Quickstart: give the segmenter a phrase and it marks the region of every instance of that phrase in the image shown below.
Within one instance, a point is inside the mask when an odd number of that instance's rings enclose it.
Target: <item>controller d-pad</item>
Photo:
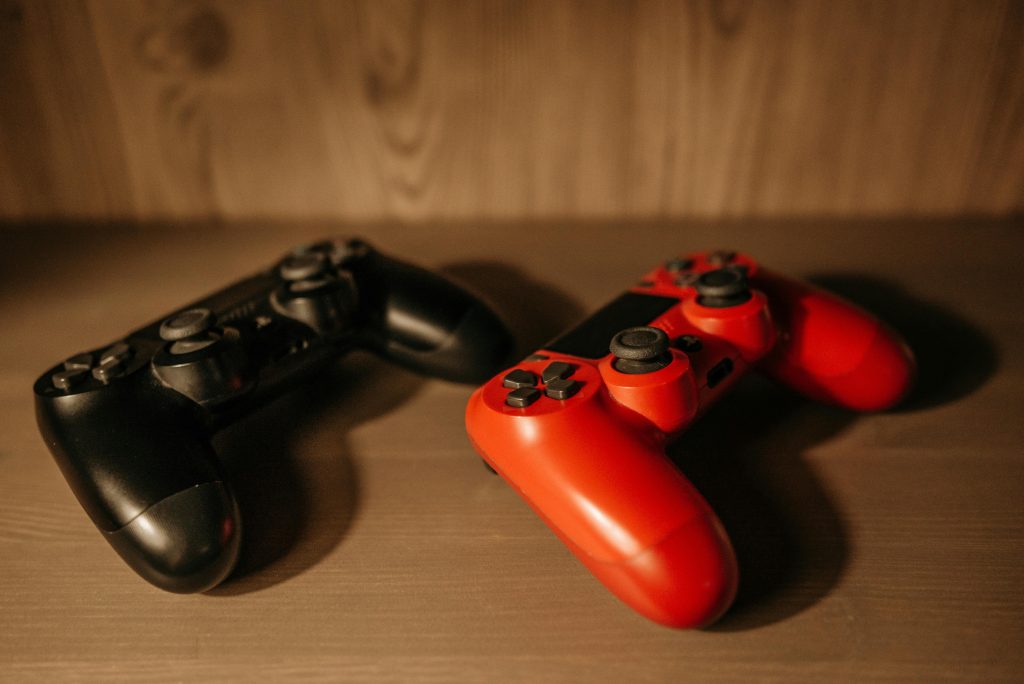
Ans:
[[[575,372],[576,366],[567,362],[557,361],[549,364],[542,372],[541,377],[542,381],[546,384],[556,380],[568,378]]]
[[[56,388],[64,390],[69,390],[89,376],[89,368],[74,368],[54,373],[51,377],[51,382]]]
[[[514,369],[505,375],[503,379],[503,386],[507,388],[516,389],[536,386],[537,382],[537,376],[532,372],[521,369]]]
[[[100,365],[104,364],[113,360],[122,362],[128,360],[133,354],[131,347],[127,343],[120,342],[103,351],[100,356]]]
[[[505,404],[517,408],[526,408],[540,398],[541,392],[537,389],[533,387],[522,387],[512,391],[507,395]]]
[[[92,376],[104,384],[108,384],[111,380],[124,374],[125,368],[123,360],[112,358],[92,369]]]
[[[80,353],[82,354],[77,354],[65,360],[64,365],[65,370],[90,370],[93,364],[93,358],[91,354],[87,353]]]
[[[578,392],[581,386],[580,383],[569,378],[557,378],[547,383],[545,390],[545,394],[550,398],[558,400],[564,400],[570,398]]]

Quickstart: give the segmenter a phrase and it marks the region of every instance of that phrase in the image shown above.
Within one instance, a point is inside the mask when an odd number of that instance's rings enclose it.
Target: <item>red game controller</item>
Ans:
[[[861,309],[816,287],[769,272],[747,255],[719,251],[692,254],[657,267],[633,287],[574,328],[475,391],[467,406],[467,430],[475,447],[489,466],[509,482],[593,574],[623,601],[648,618],[670,627],[700,627],[712,623],[729,608],[738,587],[738,568],[729,538],[711,507],[667,457],[664,448],[753,366],[813,399],[861,411],[881,410],[896,404],[909,390],[915,370],[913,355],[899,335]]]

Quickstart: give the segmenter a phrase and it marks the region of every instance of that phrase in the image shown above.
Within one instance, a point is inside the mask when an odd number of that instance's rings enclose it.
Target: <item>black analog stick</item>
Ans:
[[[210,329],[213,324],[213,314],[209,309],[201,308],[196,308],[179,313],[165,320],[160,326],[159,335],[164,341],[175,341],[198,335]]]
[[[322,274],[326,271],[329,265],[326,256],[320,252],[309,252],[299,255],[293,255],[284,260],[279,269],[280,275],[284,280],[292,282],[310,279]]]
[[[617,359],[612,363],[617,371],[629,374],[639,374],[655,371],[668,365],[671,359],[668,353],[670,342],[666,333],[657,327],[641,326],[622,330],[613,337],[608,348]]]
[[[669,349],[669,338],[663,330],[653,327],[641,326],[626,329],[615,335],[610,344],[610,351],[618,358],[622,359],[646,361],[654,359],[664,354]]]
[[[698,294],[698,303],[703,306],[714,308],[724,308],[738,305],[749,300],[751,296],[746,277],[742,270],[735,268],[724,268],[703,273],[694,284]]]

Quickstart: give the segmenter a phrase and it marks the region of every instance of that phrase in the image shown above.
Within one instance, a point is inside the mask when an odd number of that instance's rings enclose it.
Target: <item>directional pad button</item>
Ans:
[[[537,389],[533,387],[524,387],[514,390],[509,393],[506,398],[506,404],[516,408],[526,408],[540,398],[541,392]]]
[[[546,384],[556,380],[563,379],[569,377],[575,372],[576,366],[567,362],[557,361],[549,364],[543,371],[541,375],[542,381]]]
[[[570,398],[580,390],[580,383],[574,380],[566,378],[559,378],[551,381],[546,385],[545,394],[550,398],[558,400],[564,400]]]
[[[515,369],[506,374],[503,380],[503,386],[512,389],[535,387],[537,383],[537,376],[532,372],[521,369]]]

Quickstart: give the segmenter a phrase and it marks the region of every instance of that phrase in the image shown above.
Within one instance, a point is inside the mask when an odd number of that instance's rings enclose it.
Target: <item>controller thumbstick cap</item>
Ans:
[[[325,272],[329,265],[326,255],[321,252],[312,251],[287,257],[279,266],[279,272],[282,279],[290,282],[301,281],[313,278]]]
[[[641,326],[626,329],[619,332],[612,339],[609,346],[611,353],[620,359],[635,361],[651,361],[662,357],[668,350],[670,342],[666,333],[657,327]]]
[[[181,312],[163,321],[159,330],[159,336],[166,341],[175,341],[198,335],[208,330],[213,326],[214,318],[212,311],[204,308],[197,308]]]
[[[714,308],[723,308],[737,305],[749,300],[751,296],[748,284],[744,272],[737,268],[723,268],[703,273],[694,284],[698,294],[698,303],[703,306]]]

